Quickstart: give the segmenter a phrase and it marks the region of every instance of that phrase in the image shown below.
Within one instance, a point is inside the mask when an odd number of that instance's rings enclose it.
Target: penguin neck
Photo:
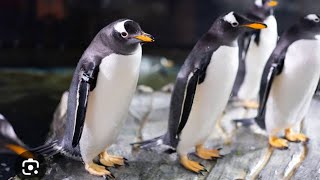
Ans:
[[[236,38],[228,36],[227,34],[220,30],[214,29],[213,29],[211,30],[205,34],[204,38],[208,40],[211,43],[219,43],[221,45],[229,46],[233,47],[237,47],[238,46],[237,39],[239,38],[235,37]]]
[[[302,26],[298,24],[297,24],[293,26],[284,34],[288,37],[286,38],[290,39],[293,42],[299,40],[305,39],[306,40],[316,40],[319,34],[319,33],[317,34],[313,32],[311,32],[307,30]]]
[[[114,40],[111,38],[109,39],[107,39],[107,43],[104,45],[108,45],[111,50],[117,54],[126,55],[130,55],[134,54],[134,53],[139,47],[140,45],[141,47],[140,43],[130,44],[122,44],[121,42]]]
[[[312,38],[309,34],[310,37],[309,37],[300,31],[302,31],[299,26],[300,25],[293,25],[289,30],[285,31],[278,41],[276,49],[275,49],[273,54],[277,54],[280,55],[281,53],[286,51],[290,45],[299,40],[306,39],[315,39],[314,35]]]
[[[268,10],[262,9],[258,7],[254,6],[251,11],[247,13],[247,17],[253,20],[259,21],[263,21],[269,17],[270,16],[274,15],[274,10],[272,9]]]
[[[227,32],[219,25],[214,24],[208,32],[204,35],[206,40],[207,39],[211,41],[209,42],[215,43],[219,43],[222,45],[229,46],[233,47],[238,46],[237,39],[238,39],[238,35],[237,32],[232,33],[228,32]]]

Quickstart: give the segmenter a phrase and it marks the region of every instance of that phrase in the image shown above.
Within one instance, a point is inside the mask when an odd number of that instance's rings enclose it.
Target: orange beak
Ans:
[[[150,34],[144,33],[141,35],[140,35],[133,37],[143,42],[154,42],[154,39]]]
[[[34,155],[26,149],[18,145],[12,144],[8,144],[4,146],[6,147],[14,152],[20,156],[24,157],[25,158],[34,158]]]
[[[273,0],[269,2],[266,4],[270,7],[274,7],[278,5],[278,2],[275,0]]]
[[[254,29],[259,29],[257,30],[262,29],[268,28],[267,27],[267,25],[262,23],[253,23],[244,25],[243,26]]]

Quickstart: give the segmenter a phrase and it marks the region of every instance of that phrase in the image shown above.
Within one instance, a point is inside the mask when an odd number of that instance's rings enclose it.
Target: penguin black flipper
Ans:
[[[178,127],[177,134],[180,134],[182,130],[186,124],[192,107],[193,102],[196,89],[197,86],[200,78],[200,70],[198,69],[196,69],[193,73],[189,75],[185,89],[186,89],[185,95],[182,108],[182,112],[180,122]]]
[[[251,38],[253,34],[253,32],[246,32],[240,36],[238,41],[239,51],[239,64],[238,71],[237,73],[235,82],[233,87],[231,96],[234,97],[236,97],[240,88],[242,83],[243,83],[246,71],[245,62],[248,50],[252,40]],[[233,100],[232,98],[231,100]]]
[[[172,99],[170,103],[176,104],[180,104],[177,106],[181,107],[179,114],[179,122],[177,121],[174,122],[174,125],[170,126],[169,131],[164,135],[157,137],[153,139],[135,143],[130,144],[133,145],[137,145],[141,148],[148,149],[152,147],[164,143],[162,144],[168,145],[175,148],[178,139],[175,137],[180,134],[182,130],[185,126],[187,122],[188,118],[190,114],[197,86],[200,81],[205,78],[205,74],[201,73],[200,69],[196,69],[190,72],[187,79],[184,75],[183,78],[177,78],[175,85],[175,89],[185,89],[182,96],[179,91],[172,92],[178,94],[172,95],[177,99]],[[170,148],[164,152],[170,153],[175,151]],[[170,136],[170,134],[174,134],[174,136]],[[175,115],[178,115],[176,112]]]
[[[74,73],[76,74],[73,80],[73,81],[76,80],[77,87],[76,89],[72,89],[70,87],[70,91],[75,90],[75,92],[71,94],[77,96],[73,99],[76,99],[76,102],[69,102],[69,108],[75,109],[74,114],[74,130],[72,138],[72,146],[75,147],[77,146],[80,140],[84,124],[87,107],[89,92],[93,90],[96,84],[96,82],[98,71],[97,73],[98,65],[93,61],[89,61],[85,59],[81,61],[77,68],[79,72],[80,73]]]
[[[275,60],[271,65],[267,65],[265,70],[263,73],[262,80],[260,86],[259,98],[261,103],[260,104],[260,105],[257,117],[255,119],[256,123],[263,129],[265,129],[265,124],[264,117],[266,106],[266,105],[274,79],[276,76],[280,75],[283,69],[284,63],[285,58],[283,57],[280,58]]]

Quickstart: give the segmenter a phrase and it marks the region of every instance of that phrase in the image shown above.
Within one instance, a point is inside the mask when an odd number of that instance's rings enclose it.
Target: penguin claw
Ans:
[[[125,166],[130,166],[128,162],[126,161],[124,161]]]
[[[201,175],[204,176],[204,173],[201,171],[200,171],[197,173]]]
[[[282,147],[284,148],[280,148],[280,150],[288,150],[290,148],[288,147]]]
[[[110,179],[108,178],[115,179],[115,176],[111,173],[108,175],[104,175],[104,177],[103,175],[104,179]]]
[[[206,172],[210,172],[205,168],[201,171]]]

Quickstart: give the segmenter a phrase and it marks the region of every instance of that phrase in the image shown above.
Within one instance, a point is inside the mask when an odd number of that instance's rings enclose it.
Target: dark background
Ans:
[[[97,32],[103,27],[113,21],[120,18],[129,18],[139,22],[143,29],[156,37],[156,43],[149,45],[144,48],[144,52],[153,55],[162,55],[178,61],[182,61],[197,39],[208,29],[217,16],[232,10],[240,12],[246,12],[253,3],[253,0],[0,0],[0,67],[46,67],[69,66],[74,67],[85,48]],[[276,14],[280,31],[281,32],[287,27],[295,22],[298,17],[307,13],[311,13],[319,12],[320,0],[279,0],[280,5],[276,9]]]
[[[155,43],[144,45],[143,51],[156,61],[160,61],[155,57],[164,56],[181,64],[199,37],[206,32],[216,18],[222,14],[232,11],[245,12],[252,6],[254,0],[113,0],[0,0],[0,113],[7,117],[19,137],[28,145],[32,147],[42,144],[45,140],[55,109],[59,102],[62,92],[68,89],[73,69],[83,52],[97,32],[103,27],[113,21],[120,18],[129,18],[139,22],[144,31],[154,35],[156,39]],[[275,10],[280,32],[295,22],[299,17],[308,13],[319,13],[320,0],[279,0],[279,5]],[[160,75],[153,77],[147,73],[146,77],[151,77],[149,81],[155,84],[172,82],[180,66],[176,66],[171,79]],[[146,81],[141,82],[141,84],[152,85]],[[152,62],[152,58],[147,59]]]

